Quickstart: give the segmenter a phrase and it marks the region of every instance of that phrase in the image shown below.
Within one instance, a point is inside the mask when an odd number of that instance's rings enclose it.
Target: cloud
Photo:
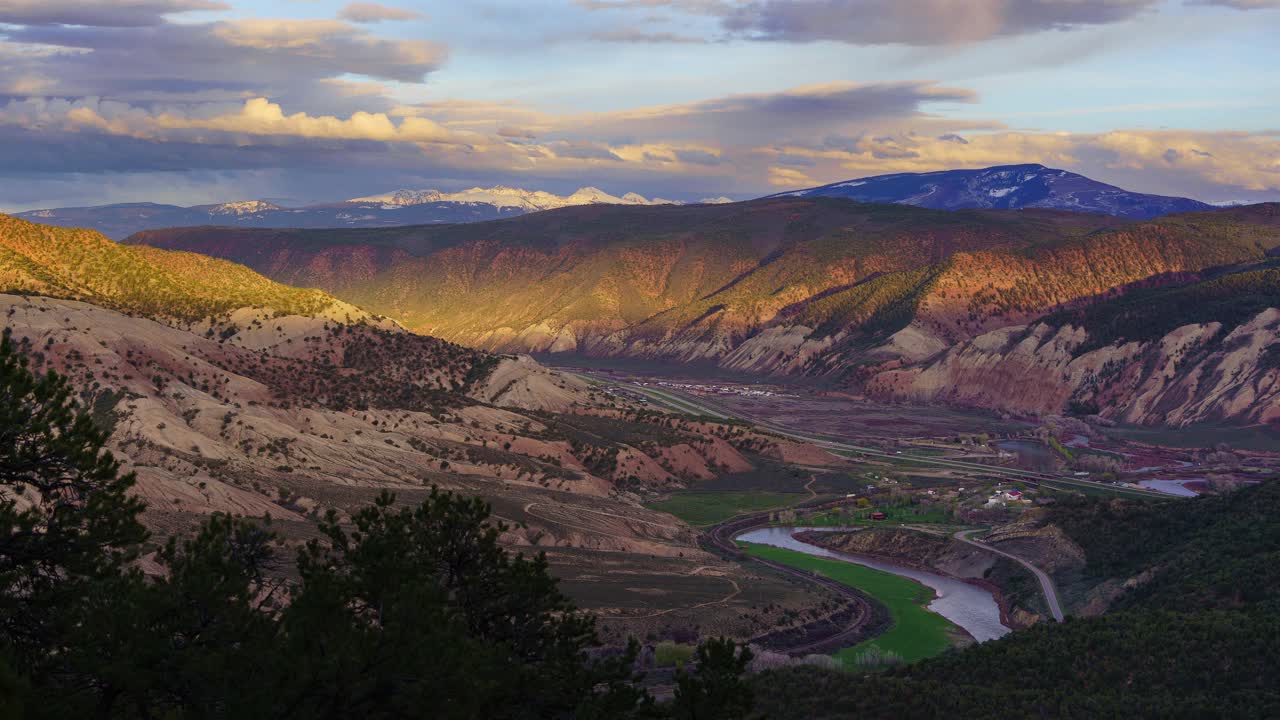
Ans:
[[[187,12],[228,10],[231,6],[217,0],[1,0],[0,5],[0,24],[27,25],[67,25],[101,27],[135,27],[160,25],[166,15]]]
[[[718,165],[723,161],[721,157],[718,153],[710,151],[698,149],[678,149],[674,151],[676,159],[683,163],[688,163],[704,165]]]
[[[291,59],[303,58],[323,62],[338,62],[349,72],[378,78],[408,82],[421,82],[425,74],[436,68],[445,58],[443,47],[430,42],[414,40],[391,40],[374,37],[348,23],[337,20],[295,20],[249,19],[213,25],[211,34],[235,48],[246,48],[269,53],[287,53]]]
[[[462,142],[464,136],[423,117],[406,117],[397,122],[384,113],[357,112],[345,119],[329,116],[312,116],[301,112],[286,115],[281,106],[263,98],[254,98],[244,103],[237,111],[213,115],[202,115],[171,109],[155,111],[116,102],[88,99],[76,102],[61,100],[32,100],[11,102],[0,110],[0,123],[34,127],[54,125],[69,131],[86,130],[150,140],[187,139],[191,131],[209,131],[226,135],[221,141],[234,143],[234,136],[242,135],[313,140],[358,140],[393,143],[419,143]]]
[[[423,17],[421,13],[414,11],[391,7],[375,3],[365,2],[351,2],[342,8],[339,14],[339,18],[358,23],[375,23],[385,21],[402,21],[415,19]]]
[[[534,139],[538,136],[537,132],[531,129],[507,125],[499,127],[496,131],[496,134],[501,137],[516,139]]]
[[[380,38],[359,26],[340,20],[284,20],[253,18],[202,23],[165,23],[157,26],[115,27],[32,25],[7,28],[0,49],[0,78],[33,78],[26,93],[13,89],[9,94],[65,97],[109,97],[130,102],[154,104],[195,102],[239,104],[246,98],[264,96],[313,113],[341,113],[388,110],[396,104],[385,95],[351,94],[352,76],[416,84],[445,63],[447,48],[422,40]],[[20,48],[25,52],[2,52],[3,45]]]
[[[1222,6],[1233,8],[1239,10],[1250,10],[1280,8],[1280,0],[1199,0],[1193,4]]]
[[[1090,134],[1017,131],[989,121],[952,119],[936,112],[941,106],[974,101],[971,90],[928,83],[828,83],[775,92],[727,95],[691,102],[594,113],[552,111],[516,102],[450,100],[368,109],[384,99],[385,87],[374,81],[306,75],[308,88],[326,99],[292,102],[265,95],[228,96],[217,86],[175,88],[197,99],[130,102],[96,96],[0,99],[0,171],[15,187],[35,178],[109,174],[159,185],[161,172],[208,177],[211,188],[228,188],[228,176],[276,179],[283,186],[271,192],[329,200],[395,186],[457,186],[500,182],[564,191],[588,182],[615,190],[692,197],[721,192],[744,196],[838,181],[867,175],[1032,162],[1070,169],[1133,189],[1213,199],[1273,196],[1280,192],[1280,135],[1273,133],[1132,130]],[[329,38],[328,25],[307,25],[288,30],[262,25],[237,36],[241,53],[281,52],[291,59]],[[322,112],[307,107],[349,102],[351,110]],[[161,92],[163,83],[147,82],[133,92]],[[0,67],[8,56],[0,44]]]
[[[625,28],[613,30],[598,31],[591,34],[591,39],[602,42],[640,44],[700,44],[709,42],[704,38],[671,32],[648,32],[635,28]]]
[[[924,82],[876,83],[839,82],[805,86],[779,92],[731,95],[697,102],[581,116],[564,120],[561,124],[577,133],[603,138],[632,137],[660,138],[665,140],[713,141],[719,144],[762,144],[797,138],[811,138],[851,128],[863,128],[887,123],[900,124],[905,120],[929,123],[921,107],[931,103],[970,103],[977,98],[972,91]]]
[[[802,172],[791,168],[773,166],[768,169],[768,181],[771,186],[792,188],[813,186],[820,183]]]
[[[547,149],[551,151],[553,157],[560,158],[583,160],[597,160],[613,162],[623,162],[622,158],[609,147],[603,144],[578,141],[557,141],[548,145]]]
[[[668,17],[651,15],[657,9],[717,18],[723,29],[735,36],[760,41],[801,43],[827,41],[861,45],[897,44],[919,46],[971,43],[998,37],[1074,29],[1129,20],[1159,5],[1161,0],[689,0],[580,0],[579,5],[591,10],[639,10],[649,13],[649,22],[668,22]],[[1230,4],[1244,4],[1266,0],[1218,0]],[[634,35],[643,36],[645,31],[631,30]]]

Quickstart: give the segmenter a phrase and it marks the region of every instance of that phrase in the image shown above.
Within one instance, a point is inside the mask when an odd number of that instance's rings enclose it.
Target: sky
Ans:
[[[1280,0],[385,0],[0,0],[0,211],[146,201],[186,205],[260,198],[298,206],[407,188],[451,190],[496,184],[566,193],[583,186],[681,200],[726,196],[738,199],[878,174],[1035,162],[1066,169],[1137,191],[1186,196],[1213,202],[1280,200]]]

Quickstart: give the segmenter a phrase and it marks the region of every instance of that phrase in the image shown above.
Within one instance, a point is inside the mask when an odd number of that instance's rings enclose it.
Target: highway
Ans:
[[[782,436],[804,441],[841,454],[856,453],[864,456],[979,472],[1037,485],[1044,484],[1062,489],[1074,488],[1105,492],[1109,494],[1146,499],[1173,499],[1168,495],[1153,491],[1018,469],[952,459],[900,454],[853,444],[840,439],[813,433],[796,431],[766,419],[745,415],[703,398],[668,389],[611,380],[607,381],[646,397],[655,404],[684,413],[747,422]],[[586,379],[597,381],[602,379],[584,375]]]
[[[1056,587],[1048,575],[1030,562],[1020,557],[994,547],[983,542],[972,539],[969,535],[983,530],[962,530],[954,534],[955,539],[968,544],[1015,561],[1032,572],[1039,581],[1045,598],[1052,615],[1057,622],[1063,622],[1064,616]]]

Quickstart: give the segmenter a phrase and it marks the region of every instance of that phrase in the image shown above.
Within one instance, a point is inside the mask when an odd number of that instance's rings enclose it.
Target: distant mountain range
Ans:
[[[1212,205],[1192,199],[1137,193],[1096,181],[1082,175],[1037,164],[1024,164],[992,167],[986,169],[894,174],[863,178],[777,195],[796,197],[837,197],[863,202],[904,204],[942,210],[1043,208],[1095,213],[1138,219],[1148,219],[1172,213],[1211,209]]]
[[[614,196],[594,187],[584,187],[566,197],[544,192],[498,186],[490,188],[473,188],[454,193],[446,193],[435,190],[399,190],[385,194],[290,209],[261,199],[186,207],[145,202],[35,210],[14,214],[23,219],[53,226],[90,228],[118,240],[143,230],[172,227],[219,226],[271,228],[393,227],[410,225],[478,222],[568,206],[598,204],[633,205],[678,205],[683,203],[658,198],[648,199],[636,193]],[[728,197],[701,199],[704,204],[733,202]]]
[[[595,187],[584,187],[567,196],[502,186],[449,192],[405,189],[336,202],[300,207],[284,207],[260,199],[189,207],[149,203],[135,203],[35,210],[16,214],[20,218],[54,226],[92,228],[116,240],[144,230],[173,227],[212,226],[274,228],[370,228],[486,221],[572,206],[595,205],[685,205],[679,201],[646,197],[630,192],[617,197]],[[903,204],[943,210],[1045,208],[1102,214],[1135,219],[1148,219],[1172,213],[1211,209],[1212,205],[1192,199],[1135,193],[1063,170],[1030,164],[916,174],[896,174],[865,178],[776,195],[771,197],[836,197],[862,202]],[[726,197],[709,197],[692,204],[722,204],[735,202]]]
[[[821,197],[781,197],[727,205],[636,207],[605,205],[568,207],[490,223],[351,231],[193,228],[147,231],[125,242],[209,254],[246,265],[281,283],[319,288],[415,330],[477,348],[509,352],[569,352],[587,355],[711,363],[736,371],[807,376],[884,399],[950,403],[1021,413],[1055,414],[1071,408],[1100,408],[1112,419],[1136,424],[1280,421],[1280,328],[1280,204],[1186,212],[1148,221],[1049,209],[946,211],[900,205],[866,204]],[[1233,268],[1230,277],[1216,275],[1214,268]],[[1128,297],[1136,303],[1102,306]]]

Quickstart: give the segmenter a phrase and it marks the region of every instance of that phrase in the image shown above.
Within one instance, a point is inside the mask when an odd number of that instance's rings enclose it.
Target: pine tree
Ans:
[[[78,405],[67,381],[52,371],[38,378],[14,350],[7,331],[0,340],[0,638],[0,649],[10,655],[15,667],[33,676],[47,669],[46,660],[57,655],[59,640],[75,622],[76,598],[84,597],[95,578],[110,574],[129,563],[147,533],[137,518],[144,504],[126,493],[135,481],[132,474],[120,475],[118,462],[103,449],[107,435],[95,426],[88,411]]]
[[[743,679],[753,655],[750,649],[726,638],[706,640],[698,646],[690,663],[696,668],[695,672],[680,671],[677,676],[674,702],[671,709],[673,717],[683,720],[738,720],[748,717],[754,706],[752,690]]]

